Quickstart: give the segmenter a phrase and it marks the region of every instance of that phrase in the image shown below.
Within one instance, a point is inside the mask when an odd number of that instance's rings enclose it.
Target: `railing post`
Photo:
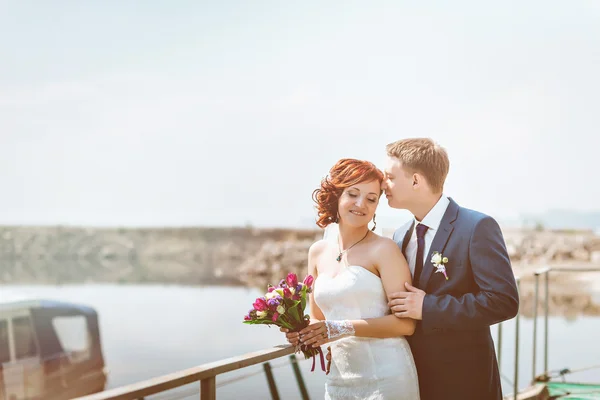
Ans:
[[[544,343],[544,373],[548,373],[548,325],[549,303],[549,275],[550,271],[548,269],[545,273],[545,334]]]
[[[534,275],[535,279],[535,283],[533,313],[533,345],[532,368],[532,384],[535,380],[536,376],[537,347],[537,316],[538,308],[539,286],[539,274],[536,272]]]
[[[275,381],[272,372],[271,367],[269,362],[264,362],[263,366],[268,383],[272,399],[275,400],[280,400],[279,396]]]
[[[292,366],[301,394],[302,400],[309,400],[309,398],[308,393],[303,380],[300,369],[297,360],[295,353],[289,356],[291,361]]]
[[[501,353],[502,345],[502,332],[503,322],[498,323],[498,343],[497,348],[498,346],[498,352],[497,357],[499,373],[501,372],[501,367],[502,351]]]
[[[518,383],[519,359],[519,334],[520,312],[518,312],[515,318],[516,335],[515,338],[515,353],[514,376],[514,399],[517,399],[518,391],[519,388]],[[520,297],[520,280],[517,280],[516,282],[519,295]]]
[[[216,400],[216,376],[211,377],[207,378],[201,380],[201,384],[200,397],[201,400]]]

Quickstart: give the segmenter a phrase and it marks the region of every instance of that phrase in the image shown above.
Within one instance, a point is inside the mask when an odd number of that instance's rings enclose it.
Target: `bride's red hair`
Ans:
[[[319,227],[324,228],[331,223],[337,222],[338,210],[338,200],[345,188],[364,182],[370,182],[376,180],[381,184],[384,177],[382,171],[377,168],[373,163],[355,159],[346,158],[338,161],[330,170],[328,176],[322,179],[320,187],[313,191],[312,197],[316,204],[318,217],[316,223]]]

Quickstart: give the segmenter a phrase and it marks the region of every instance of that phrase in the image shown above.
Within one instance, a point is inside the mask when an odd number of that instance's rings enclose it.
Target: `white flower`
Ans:
[[[448,276],[446,270],[446,268],[444,264],[448,263],[448,258],[443,256],[442,254],[436,251],[435,253],[434,251],[431,261],[432,263],[436,269],[435,273],[441,273],[444,275],[446,280],[448,280]]]
[[[267,317],[268,313],[267,311],[257,311],[256,314],[259,319],[262,319]]]
[[[278,306],[276,311],[280,314],[284,314],[285,312],[285,308],[281,305]]]
[[[265,298],[268,300],[274,298],[279,295],[274,289],[273,291],[266,294],[265,293]]]

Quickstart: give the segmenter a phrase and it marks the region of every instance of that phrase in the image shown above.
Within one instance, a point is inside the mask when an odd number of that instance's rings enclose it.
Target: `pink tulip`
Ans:
[[[268,293],[270,293],[275,290],[275,287],[271,286],[269,286],[268,289]]]
[[[298,279],[296,274],[294,273],[289,273],[286,278],[286,282],[288,286],[294,288],[296,287],[298,283]]]
[[[279,316],[279,315],[276,311],[273,315],[272,320],[274,322],[276,322],[278,320]]]
[[[312,285],[314,281],[314,279],[312,275],[307,275],[303,282],[306,286],[310,288]]]
[[[263,298],[257,298],[255,302],[253,304],[254,309],[258,311],[263,311],[268,309],[268,306],[266,300]]]
[[[289,298],[293,295],[292,294],[289,288],[285,288],[283,289],[284,295],[285,298]]]

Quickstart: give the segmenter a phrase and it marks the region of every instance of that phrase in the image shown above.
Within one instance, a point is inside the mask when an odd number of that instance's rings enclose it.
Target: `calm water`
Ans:
[[[261,294],[258,290],[245,288],[114,285],[77,285],[73,286],[0,286],[0,290],[14,290],[42,297],[88,304],[96,308],[99,314],[104,353],[109,371],[109,387],[116,387],[209,362],[286,343],[284,337],[275,327],[245,325],[240,322],[255,298]],[[598,364],[600,349],[594,344],[600,328],[600,318],[580,318],[571,321],[555,317],[550,320],[550,342],[549,369],[580,368]],[[238,399],[242,392],[247,398],[270,399],[261,365],[217,377],[217,385],[242,374],[258,372],[249,378],[218,387],[218,399]],[[532,377],[532,320],[521,319],[520,358],[520,387],[526,386]],[[504,326],[501,373],[504,377],[505,394],[512,392],[515,321],[508,321]],[[284,365],[273,370],[280,394],[288,399],[300,398],[290,365]],[[309,361],[301,361],[301,369],[311,397],[315,399],[323,398],[324,374],[318,368],[311,374]],[[150,397],[154,399],[198,398],[197,384],[184,387],[180,397],[175,392]],[[577,373],[573,378],[580,381],[600,381],[600,370]],[[538,354],[542,354],[542,319],[538,324]],[[538,373],[543,366],[541,355],[538,362]],[[273,361],[275,367],[288,358]],[[183,392],[197,390],[188,396]]]

